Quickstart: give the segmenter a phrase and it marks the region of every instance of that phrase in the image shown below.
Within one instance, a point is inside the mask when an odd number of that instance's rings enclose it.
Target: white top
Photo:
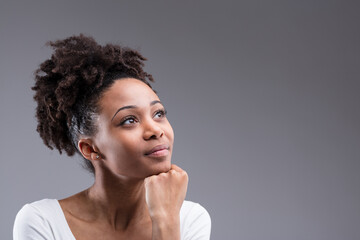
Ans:
[[[68,225],[64,214],[57,199],[44,199],[28,204],[24,205],[17,215],[15,221],[13,231],[13,240],[76,240]],[[184,240],[210,240],[211,224],[211,220],[207,211],[200,204],[189,201],[184,201],[180,211],[180,225],[181,239]]]

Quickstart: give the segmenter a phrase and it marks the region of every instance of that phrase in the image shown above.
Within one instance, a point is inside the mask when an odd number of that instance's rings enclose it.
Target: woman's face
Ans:
[[[165,114],[166,112],[158,97],[151,88],[141,81],[133,78],[123,78],[115,81],[113,85],[105,92],[99,101],[100,109],[100,115],[98,121],[98,131],[94,138],[94,142],[100,153],[101,159],[99,163],[101,167],[105,167],[115,174],[131,178],[143,178],[163,172],[167,172],[171,166],[171,156],[173,147],[174,135],[173,130]]]

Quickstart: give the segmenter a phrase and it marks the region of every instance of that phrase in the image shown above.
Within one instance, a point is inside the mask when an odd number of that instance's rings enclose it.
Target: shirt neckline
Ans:
[[[64,213],[58,200],[56,199],[55,198],[57,205],[57,210],[59,214],[60,215],[62,220],[62,224],[61,225],[65,226],[66,230],[69,233],[67,234],[72,236],[74,240],[76,240],[76,239],[71,230],[69,226]]]

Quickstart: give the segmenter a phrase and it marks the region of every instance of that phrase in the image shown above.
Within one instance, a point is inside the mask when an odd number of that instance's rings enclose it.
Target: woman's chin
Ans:
[[[154,166],[153,167],[151,172],[153,173],[150,175],[157,175],[161,173],[164,173],[168,172],[171,168],[171,162],[169,161],[165,161],[167,162],[163,162],[160,164],[158,164]]]

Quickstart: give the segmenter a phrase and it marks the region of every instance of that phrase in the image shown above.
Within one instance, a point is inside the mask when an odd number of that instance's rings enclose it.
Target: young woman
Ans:
[[[37,104],[38,131],[46,146],[57,149],[60,153],[65,152],[70,156],[78,153],[83,157],[88,170],[94,174],[94,183],[90,188],[62,200],[45,199],[25,205],[18,213],[15,222],[13,232],[15,240],[30,239],[64,239],[68,240],[117,239],[205,239],[210,239],[211,218],[206,210],[199,204],[184,200],[187,191],[188,177],[186,172],[179,167],[171,163],[174,135],[172,128],[166,117],[166,111],[163,104],[149,83],[154,78],[143,70],[145,58],[138,52],[128,48],[110,44],[103,46],[96,43],[93,38],[80,35],[48,43],[54,50],[52,57],[41,64],[35,75],[34,98]]]

